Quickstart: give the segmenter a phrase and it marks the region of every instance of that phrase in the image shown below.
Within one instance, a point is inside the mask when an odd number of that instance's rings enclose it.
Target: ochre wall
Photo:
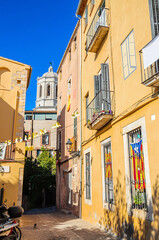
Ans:
[[[0,110],[1,114],[0,121],[0,142],[3,143],[9,140],[13,143],[15,143],[15,139],[21,137],[23,141],[24,118],[26,91],[29,84],[31,72],[31,67],[27,65],[1,57],[0,58]],[[22,195],[23,176],[25,153],[25,142],[17,142],[13,150],[12,154],[12,158],[14,154],[14,159],[10,159],[11,157],[9,157],[0,161],[1,167],[6,166],[10,167],[10,172],[0,173],[0,188],[4,188],[4,194],[3,201],[7,198],[7,205],[12,206],[13,204],[17,205],[21,205]]]
[[[82,140],[83,144],[82,151],[84,159],[84,151],[91,147],[91,162],[92,180],[91,184],[92,192],[92,204],[88,205],[85,201],[84,196],[85,189],[84,174],[84,160],[82,169],[82,218],[94,224],[101,225],[105,227],[112,227],[115,232],[118,233],[122,224],[128,217],[126,203],[125,165],[124,155],[123,132],[124,127],[140,118],[145,117],[147,139],[149,168],[152,198],[156,197],[153,206],[154,222],[143,221],[141,218],[132,218],[131,221],[134,221],[135,233],[136,239],[146,239],[146,235],[148,231],[152,233],[152,229],[158,220],[157,207],[159,196],[159,192],[154,192],[154,186],[158,184],[158,180],[159,166],[157,162],[159,152],[158,145],[159,139],[158,135],[159,125],[159,99],[151,99],[151,94],[156,90],[141,84],[141,75],[139,51],[152,39],[149,9],[149,0],[140,0],[142,1],[134,0],[118,0],[106,1],[106,6],[109,10],[110,24],[108,33],[96,54],[91,52],[86,53],[86,35],[99,5],[103,1],[97,0],[91,14],[90,11],[90,5],[88,8],[88,24],[85,29],[84,22],[84,12],[82,18],[82,108]],[[100,64],[109,61],[109,68],[110,90],[114,91],[113,110],[113,120],[105,127],[101,131],[89,130],[86,125],[86,97],[89,93],[89,103],[94,97],[94,75],[98,74],[101,68]],[[103,201],[101,153],[101,142],[111,136],[112,157],[113,165],[113,173],[114,193],[116,201],[116,206],[114,205],[112,210],[107,210],[103,208]],[[124,81],[123,72],[121,48],[121,44],[132,30],[134,30],[134,37],[137,69]],[[155,119],[153,122],[150,116],[155,115]],[[156,225],[156,232],[159,230]],[[86,2],[89,5],[90,1]]]

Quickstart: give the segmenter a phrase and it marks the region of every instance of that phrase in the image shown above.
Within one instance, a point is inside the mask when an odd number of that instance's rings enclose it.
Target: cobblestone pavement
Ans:
[[[55,208],[46,208],[48,209],[39,210],[35,210],[29,211],[24,215],[23,216],[20,222],[20,226],[22,231],[22,240],[84,240],[101,240],[105,239],[108,240],[112,240],[114,239],[110,233],[106,233],[103,231],[86,222],[71,215],[67,215],[62,213],[55,210]]]

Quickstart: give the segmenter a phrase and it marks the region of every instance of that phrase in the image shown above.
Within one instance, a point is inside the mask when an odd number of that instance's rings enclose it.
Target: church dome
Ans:
[[[57,77],[57,74],[53,72],[53,68],[51,65],[48,70],[48,72],[44,73],[42,77],[54,77],[52,78]]]

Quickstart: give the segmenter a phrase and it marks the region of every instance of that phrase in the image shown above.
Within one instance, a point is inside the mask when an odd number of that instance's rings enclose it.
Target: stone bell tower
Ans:
[[[57,109],[57,86],[58,78],[57,74],[53,72],[53,68],[51,65],[48,70],[48,72],[44,73],[42,77],[38,77],[37,80],[37,91],[36,104],[36,108],[33,110],[40,111],[56,111]]]

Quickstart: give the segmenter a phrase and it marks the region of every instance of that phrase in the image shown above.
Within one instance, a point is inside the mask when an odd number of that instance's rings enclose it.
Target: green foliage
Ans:
[[[43,147],[42,146],[41,151],[42,151],[40,155],[39,155],[37,159],[38,159],[39,166],[41,167],[47,172],[51,174],[56,175],[56,156],[55,154],[52,158],[50,155],[50,152],[46,149]]]
[[[138,191],[137,191],[134,197],[134,203],[137,204],[142,204],[144,202],[143,198],[142,193],[141,193]]]
[[[27,196],[28,202],[28,207],[26,208],[42,207],[44,196],[43,192],[45,192],[45,198],[46,206],[51,206],[55,204],[56,202],[56,156],[55,154],[52,158],[50,155],[49,151],[45,150],[47,149],[42,148],[41,151],[42,151],[37,160],[36,159],[28,158],[25,159],[24,178],[23,191],[23,195]]]

